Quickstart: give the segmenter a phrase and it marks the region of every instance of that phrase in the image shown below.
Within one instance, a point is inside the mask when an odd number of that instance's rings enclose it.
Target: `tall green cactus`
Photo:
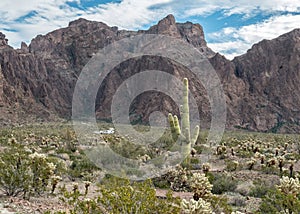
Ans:
[[[194,133],[191,139],[190,126],[189,112],[188,91],[188,79],[184,77],[183,99],[182,114],[181,127],[180,127],[178,119],[179,118],[175,115],[173,116],[170,112],[168,116],[168,117],[171,130],[172,136],[174,140],[178,140],[180,144],[184,149],[183,154],[186,156],[185,163],[188,167],[190,164],[190,159],[189,155],[192,147],[192,145],[194,145],[197,140],[199,133],[199,128],[198,124],[194,129]]]

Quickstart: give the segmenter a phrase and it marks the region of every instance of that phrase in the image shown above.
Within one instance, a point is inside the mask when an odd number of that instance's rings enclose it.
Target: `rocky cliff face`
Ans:
[[[116,27],[110,27],[103,23],[79,19],[70,23],[68,27],[56,30],[44,36],[40,35],[33,39],[29,46],[22,42],[21,49],[15,50],[7,45],[7,41],[4,35],[0,33],[0,120],[7,122],[19,122],[28,118],[50,120],[56,115],[66,118],[71,118],[72,96],[76,81],[82,69],[98,50],[113,42],[129,36],[145,33],[158,34],[163,34],[187,41],[208,57],[221,79],[226,94],[228,117],[227,128],[238,127],[262,131],[279,130],[297,131],[299,122],[300,90],[297,86],[300,82],[299,71],[300,52],[299,29],[270,41],[263,41],[255,45],[244,55],[230,61],[219,54],[215,54],[206,44],[202,27],[198,24],[188,23],[176,23],[173,16],[169,15],[157,24],[146,30],[136,32],[120,30]],[[122,63],[111,72],[98,91],[96,107],[98,118],[109,119],[112,96],[124,80],[143,69],[161,69],[176,76],[194,79],[188,70],[165,59],[158,57],[141,57]],[[159,110],[167,114],[170,110],[179,108],[167,97],[159,93],[148,93],[147,96],[140,96],[134,100],[131,109],[131,115],[133,120],[147,121],[151,112]],[[208,127],[210,119],[210,108],[205,91],[200,82],[191,81],[190,89],[195,94],[204,126]]]
[[[299,86],[300,80],[300,29],[296,29],[290,32],[270,41],[264,40],[255,45],[245,54],[234,59],[233,62],[235,65],[235,74],[239,79],[243,81],[249,94],[248,98],[251,105],[246,106],[247,110],[252,117],[248,116],[246,112],[240,112],[241,117],[251,121],[248,126],[253,129],[266,129],[293,131],[299,125],[300,113],[300,90]]]
[[[0,41],[0,95],[0,118],[1,124],[9,124],[15,122],[19,122],[43,120],[52,118],[53,112],[51,114],[51,109],[45,108],[44,98],[46,95],[44,90],[45,80],[47,77],[47,71],[43,62],[39,60],[31,53],[23,47],[23,49],[15,50],[7,45],[7,40],[2,33]]]

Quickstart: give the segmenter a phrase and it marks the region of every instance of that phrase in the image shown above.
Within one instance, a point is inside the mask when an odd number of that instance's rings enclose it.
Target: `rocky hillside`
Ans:
[[[235,66],[235,76],[244,82],[248,93],[247,99],[248,105],[244,104],[246,111],[239,110],[239,115],[249,123],[248,127],[260,130],[266,129],[295,131],[299,130],[300,120],[300,89],[299,85],[300,81],[300,29],[296,29],[270,41],[264,40],[255,45],[243,55],[235,58],[233,62]]]
[[[188,23],[176,23],[173,16],[169,15],[147,30],[133,32],[120,30],[116,27],[110,27],[103,23],[79,19],[70,23],[68,27],[56,30],[46,35],[40,35],[33,39],[28,47],[24,42],[20,49],[15,50],[9,46],[4,35],[0,33],[0,122],[7,124],[14,122],[21,122],[41,120],[52,120],[57,117],[70,118],[72,95],[76,81],[82,69],[93,55],[100,49],[113,42],[130,36],[145,33],[162,34],[185,40],[207,56],[220,77],[225,91],[227,103],[227,127],[264,131],[300,131],[299,120],[300,97],[299,93],[300,75],[300,30],[295,30],[271,41],[263,41],[255,45],[245,54],[230,61],[219,54],[214,53],[206,44],[202,27],[198,24]],[[125,79],[142,70],[146,69],[150,70],[161,69],[176,76],[195,79],[189,71],[179,65],[159,57],[140,57],[122,63],[111,72],[99,89],[96,104],[96,114],[99,119],[110,119],[110,107],[112,96]],[[150,113],[159,110],[166,114],[172,109],[178,109],[170,98],[159,93],[150,93],[137,97],[132,104],[131,111],[132,120],[147,122]],[[202,127],[208,127],[210,119],[210,108],[205,91],[200,82],[191,81],[190,87],[196,98],[203,123]]]

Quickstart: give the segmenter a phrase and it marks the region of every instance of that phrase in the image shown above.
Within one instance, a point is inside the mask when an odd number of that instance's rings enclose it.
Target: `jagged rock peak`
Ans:
[[[93,22],[83,18],[78,18],[80,19],[77,19],[73,21],[69,22],[69,27],[72,26],[84,24],[91,23]]]
[[[21,42],[21,50],[23,50],[27,52],[29,51],[28,45],[24,42]]]
[[[197,48],[208,57],[212,57],[215,53],[209,48],[208,48],[206,43],[202,26],[199,24],[193,24],[192,22],[180,23],[176,23],[174,16],[170,14],[158,22],[158,24],[151,27],[146,31],[138,31],[144,33],[157,34],[161,34],[169,36],[180,39],[183,39]]]
[[[168,35],[173,37],[180,38],[181,37],[176,25],[175,17],[171,14],[169,15],[158,22],[158,24],[151,27],[146,31],[147,33],[156,34],[161,34]]]
[[[73,27],[86,26],[92,26],[102,28],[111,28],[108,25],[102,22],[95,21],[91,21],[83,18],[79,18],[79,19],[69,22],[69,27]]]
[[[8,43],[8,39],[6,39],[5,33],[4,35],[1,31],[0,33],[0,46],[7,45]]]
[[[297,28],[293,30],[280,36],[279,38],[284,37],[288,37],[299,40],[300,38],[300,28]]]
[[[176,24],[175,17],[171,14],[168,15],[164,18],[158,22],[158,25],[174,25]]]

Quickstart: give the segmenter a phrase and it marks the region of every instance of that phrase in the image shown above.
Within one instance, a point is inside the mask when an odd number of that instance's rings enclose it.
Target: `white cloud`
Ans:
[[[209,38],[214,41],[219,41],[217,42],[210,43],[207,45],[213,49],[213,50],[225,55],[227,58],[231,59],[235,56],[245,53],[253,44],[258,42],[264,39],[272,39],[277,37],[296,28],[299,28],[300,19],[300,15],[283,15],[281,16],[271,17],[271,18],[258,24],[254,24],[237,28],[224,28],[222,31],[209,34]]]
[[[274,0],[270,1],[266,0],[221,0],[223,1],[217,0],[209,0],[211,1],[203,0],[193,0],[177,1],[175,0],[165,6],[171,8],[175,11],[178,16],[187,17],[197,15],[203,16],[208,15],[219,10],[223,10],[226,15],[239,14],[243,14],[247,17],[251,17],[253,13],[257,13],[257,11],[270,13],[277,12],[300,12],[300,0]]]
[[[113,3],[101,4],[85,9],[81,9],[69,6],[66,2],[76,2],[80,4],[84,4],[78,0],[55,0],[51,1],[45,0],[16,0],[14,5],[11,0],[0,0],[0,15],[2,16],[2,20],[0,20],[0,31],[7,35],[9,40],[9,44],[15,47],[19,47],[22,40],[28,42],[38,34],[44,34],[61,27],[67,26],[67,24],[71,21],[81,17],[86,19],[104,22],[111,26],[117,26],[123,29],[127,29],[132,30],[140,28],[145,25],[164,17],[168,13],[163,9],[150,9],[150,7],[163,3],[167,3],[171,0],[124,0],[119,3]],[[32,14],[29,17],[28,14]]]
[[[120,3],[112,3],[106,4],[102,6],[91,8],[85,13],[82,17],[89,19],[102,21],[111,26],[118,26],[124,29],[137,29],[156,20],[165,16],[167,10],[154,10],[148,9],[152,6],[154,6],[157,4],[166,3],[171,0],[151,0],[153,1],[145,0],[125,0]]]
[[[242,14],[247,18],[263,11],[263,13],[292,12],[300,12],[300,0],[275,0],[271,1],[251,0],[212,0],[208,1],[200,0],[187,0],[183,1],[173,0],[123,0],[118,3],[114,3],[100,4],[86,9],[69,6],[68,2],[76,2],[84,6],[84,0],[0,0],[0,14],[2,18],[0,21],[0,31],[7,35],[9,40],[9,44],[15,47],[19,47],[22,40],[28,42],[38,34],[44,34],[61,27],[67,26],[69,22],[80,17],[92,20],[104,22],[111,26],[117,26],[123,29],[135,30],[149,24],[157,21],[170,13],[174,14],[178,17],[189,17],[193,15],[201,15],[206,16],[217,11],[222,11],[225,15],[238,14]],[[245,52],[254,43],[259,41],[264,38],[273,38],[294,28],[298,27],[296,23],[300,23],[299,15],[287,15],[283,16],[278,16],[257,24],[236,28],[228,27],[219,32],[209,35],[216,42],[208,44],[215,50],[224,54],[229,58]]]

